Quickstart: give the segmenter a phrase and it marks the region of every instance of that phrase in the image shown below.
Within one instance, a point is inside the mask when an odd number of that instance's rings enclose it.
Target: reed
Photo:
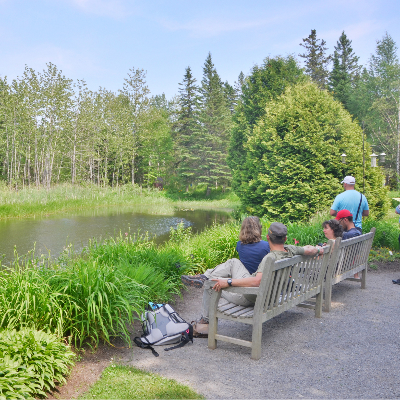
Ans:
[[[0,219],[7,218],[42,216],[58,213],[112,206],[127,207],[134,210],[151,212],[152,208],[158,214],[171,214],[177,209],[198,209],[231,208],[239,204],[237,197],[231,194],[227,194],[227,198],[222,198],[215,200],[204,200],[188,201],[183,198],[176,200],[167,197],[166,192],[151,188],[141,188],[137,185],[126,185],[113,188],[109,187],[100,187],[93,185],[80,186],[67,184],[56,185],[49,190],[42,188],[27,188],[17,191],[11,189],[0,181]]]

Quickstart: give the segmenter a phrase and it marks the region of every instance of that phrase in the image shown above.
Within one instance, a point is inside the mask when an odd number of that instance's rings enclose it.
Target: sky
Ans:
[[[318,38],[325,40],[331,54],[343,30],[352,42],[353,50],[360,58],[360,64],[367,65],[370,56],[375,52],[377,40],[381,40],[387,31],[400,47],[400,0],[284,0],[278,1],[262,0],[216,0],[210,1],[168,0],[0,0],[1,25],[0,77],[7,77],[8,82],[22,75],[26,65],[37,71],[42,71],[50,61],[68,78],[85,80],[89,88],[94,91],[101,87],[115,92],[122,88],[123,83],[130,69],[144,69],[147,73],[147,83],[152,95],[165,93],[168,100],[177,94],[186,69],[189,65],[197,82],[201,82],[204,62],[209,52],[221,79],[233,85],[241,71],[247,76],[255,64],[260,65],[266,57],[297,55],[305,50],[299,45],[315,28]]]

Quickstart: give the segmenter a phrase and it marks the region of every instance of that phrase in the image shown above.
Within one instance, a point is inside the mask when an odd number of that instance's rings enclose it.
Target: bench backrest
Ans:
[[[356,268],[364,265],[366,267],[370,250],[372,246],[373,239],[375,234],[376,228],[372,228],[371,232],[346,240],[341,240],[341,238],[336,239],[335,246],[332,253],[332,260],[329,264],[327,275],[327,277],[332,279]]]
[[[328,266],[331,247],[334,241],[329,241],[328,245],[324,247],[324,251],[318,256],[297,256],[276,261],[272,258],[268,259],[264,269],[259,291],[254,309],[255,314],[258,312],[265,313],[283,305],[294,305],[304,301],[304,298],[309,298],[316,294],[321,290],[323,282]]]

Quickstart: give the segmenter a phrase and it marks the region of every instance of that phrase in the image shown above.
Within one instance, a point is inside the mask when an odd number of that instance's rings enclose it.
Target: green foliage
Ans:
[[[50,282],[51,272],[44,269],[39,269],[32,265],[19,266],[17,263],[14,267],[9,269],[5,268],[0,271],[0,329],[6,329],[10,330],[15,329],[30,328],[38,330],[49,330],[55,333],[59,336],[63,336],[69,328],[69,316],[68,311],[75,306],[73,299],[65,296],[53,290]]]
[[[375,53],[371,56],[368,68],[364,68],[351,99],[351,106],[350,110],[363,125],[370,141],[374,146],[374,152],[378,154],[386,152],[386,160],[381,166],[385,166],[387,174],[391,176],[394,182],[391,183],[394,188],[398,185],[398,177],[400,172],[399,155],[399,115],[400,105],[399,101],[400,95],[400,65],[397,45],[391,36],[387,32],[381,40],[377,40]]]
[[[192,271],[195,272],[203,272],[206,270],[224,262],[228,259],[239,256],[236,251],[236,245],[239,236],[240,226],[236,223],[229,223],[222,225],[214,225],[203,232],[199,235],[190,236],[185,240],[181,240],[181,247],[192,261],[194,265]]]
[[[62,305],[62,309],[66,311],[69,317],[68,326],[70,330],[64,333],[72,336],[75,344],[80,346],[86,341],[90,341],[96,346],[100,339],[110,342],[112,337],[121,337],[130,343],[130,334],[126,323],[132,323],[135,315],[139,314],[145,303],[146,287],[130,278],[117,268],[112,265],[102,264],[95,259],[88,258],[90,260],[78,259],[73,261],[66,267],[58,270],[51,278],[49,283],[53,291],[63,295],[62,299],[72,299],[74,307],[70,307],[69,301]]]
[[[325,91],[319,90],[317,86],[310,82],[289,87],[283,95],[267,104],[265,116],[260,119],[252,134],[248,136],[245,146],[246,154],[245,167],[248,175],[241,182],[241,189],[238,193],[243,205],[249,214],[265,215],[271,220],[294,221],[305,221],[318,211],[322,211],[330,207],[335,196],[342,191],[340,182],[346,174],[355,176],[357,182],[363,182],[362,132],[358,125],[351,120],[351,116]],[[388,204],[382,184],[383,177],[379,169],[367,166],[365,174],[366,178],[365,194],[374,215],[379,216],[386,212]],[[341,164],[341,155],[345,151],[347,155],[347,165]]]
[[[56,383],[62,384],[66,382],[65,376],[74,362],[75,354],[63,343],[55,335],[30,329],[24,329],[19,331],[13,330],[4,330],[0,332],[0,398],[15,399],[21,399],[32,398],[39,395],[45,396],[47,392],[54,388]]]
[[[321,39],[317,39],[316,30],[312,28],[310,35],[306,38],[302,40],[304,41],[300,45],[304,47],[306,51],[304,54],[299,54],[299,56],[305,59],[306,69],[306,73],[310,76],[312,81],[318,85],[321,89],[325,88],[326,84],[327,78],[329,74],[327,67],[331,60],[331,56],[326,56],[325,54],[327,49],[325,40]]]
[[[104,370],[100,379],[92,386],[90,390],[80,397],[80,399],[176,399],[201,399],[204,398],[188,387],[173,380],[162,377],[158,375],[143,371],[135,368],[112,364]]]
[[[243,76],[239,76],[239,87],[241,94],[233,119],[233,125],[229,148],[228,163],[232,171],[233,178],[232,187],[239,196],[242,190],[242,184],[246,185],[250,177],[247,166],[245,165],[246,155],[245,145],[249,136],[253,135],[253,129],[257,122],[265,115],[266,105],[271,101],[283,93],[286,87],[305,80],[306,78],[294,57],[289,56],[285,58],[281,57],[271,58],[267,57],[261,66],[255,65],[252,70],[250,75],[244,80]]]
[[[359,78],[360,68],[358,64],[359,57],[355,55],[351,46],[351,42],[343,31],[335,47],[333,59],[333,67],[329,77],[329,87],[333,94],[334,98],[338,99],[349,112],[349,104],[357,79]]]
[[[201,82],[200,92],[201,110],[199,117],[200,123],[202,128],[199,136],[196,141],[198,161],[197,160],[198,181],[207,184],[211,186],[215,184],[228,185],[231,178],[231,173],[226,161],[226,151],[229,142],[231,125],[231,114],[230,107],[223,84],[217,72],[212,60],[211,53],[209,53],[205,61],[203,68],[203,78]]]

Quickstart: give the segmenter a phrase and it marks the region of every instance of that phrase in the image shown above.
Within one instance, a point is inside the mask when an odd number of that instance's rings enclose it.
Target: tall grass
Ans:
[[[81,255],[63,254],[57,261],[49,261],[43,266],[43,260],[17,259],[13,269],[0,270],[0,329],[20,329],[26,327],[51,331],[60,336],[70,336],[76,346],[80,346],[86,341],[96,346],[100,340],[110,342],[113,336],[123,337],[130,344],[129,325],[137,318],[148,301],[167,302],[181,291],[180,275],[202,272],[238,255],[236,249],[240,228],[240,222],[231,222],[224,225],[213,225],[200,234],[193,234],[190,229],[184,229],[182,225],[171,231],[170,240],[159,246],[144,237],[121,236],[99,243],[93,240]],[[288,244],[307,245],[325,241],[321,226],[324,216],[320,216],[309,224],[288,223]],[[382,221],[368,218],[364,222],[364,233],[375,226],[377,230],[373,246],[399,249],[397,217]],[[263,219],[263,240],[270,222]]]
[[[165,191],[149,188],[142,188],[137,185],[128,184],[114,188],[108,187],[99,187],[94,185],[80,186],[65,184],[57,185],[48,190],[41,188],[27,188],[17,191],[9,189],[4,183],[0,181],[0,219],[7,218],[41,216],[57,213],[88,209],[99,207],[124,206],[141,211],[157,208],[157,214],[172,214],[176,208],[189,209],[232,208],[239,203],[238,199],[234,194],[229,194],[216,200],[206,199],[193,201],[184,198],[175,200],[167,197]]]

